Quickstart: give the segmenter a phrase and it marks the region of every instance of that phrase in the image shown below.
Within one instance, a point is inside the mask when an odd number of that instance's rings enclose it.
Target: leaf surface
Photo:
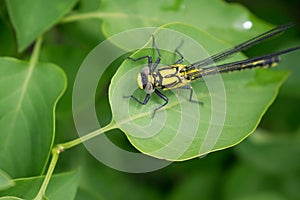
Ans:
[[[13,178],[40,175],[42,172],[48,159],[54,138],[54,111],[57,101],[64,91],[66,86],[66,78],[62,70],[53,64],[47,63],[38,63],[35,65],[31,65],[27,62],[11,58],[0,58],[0,161],[0,168],[5,171]]]

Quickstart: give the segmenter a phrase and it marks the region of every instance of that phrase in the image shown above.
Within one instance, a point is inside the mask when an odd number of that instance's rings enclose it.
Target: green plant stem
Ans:
[[[31,68],[36,65],[36,64],[38,61],[39,56],[42,42],[43,41],[43,37],[42,35],[38,37],[36,42],[34,46],[33,52],[30,59],[29,63],[29,67]]]
[[[81,137],[71,141],[61,144],[57,145],[59,146],[64,150],[71,148],[78,145],[99,135],[110,130],[117,128],[117,127],[114,121],[113,121],[104,127],[89,133]]]
[[[42,185],[37,195],[34,199],[35,200],[39,200],[46,199],[45,195],[46,189],[49,183],[54,170],[57,162],[58,160],[59,155],[62,150],[57,147],[54,147],[52,150],[52,158],[46,175]]]
[[[44,180],[40,189],[37,195],[34,199],[34,200],[38,200],[47,199],[45,195],[46,190],[49,183],[59,157],[59,154],[65,151],[66,150],[78,145],[99,135],[110,130],[117,128],[117,127],[114,121],[113,121],[104,127],[89,133],[84,136],[68,142],[60,144],[54,146],[52,150],[52,156],[50,164]]]

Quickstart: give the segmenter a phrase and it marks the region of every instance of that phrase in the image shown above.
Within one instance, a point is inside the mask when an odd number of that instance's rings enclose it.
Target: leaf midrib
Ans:
[[[12,135],[12,131],[17,119],[22,108],[22,104],[23,104],[27,89],[35,67],[35,62],[31,62],[28,68],[24,81],[22,88],[21,86],[21,90],[20,94],[19,99],[17,102],[14,112],[10,126],[10,131],[11,132],[7,133],[7,137],[8,136],[4,142],[3,149],[5,153],[5,149],[6,150],[9,143],[9,140]]]

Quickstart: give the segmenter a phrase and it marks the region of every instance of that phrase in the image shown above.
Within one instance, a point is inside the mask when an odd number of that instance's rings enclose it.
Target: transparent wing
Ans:
[[[213,75],[219,73],[224,73],[228,72],[254,68],[261,68],[274,66],[276,64],[281,61],[280,56],[280,55],[295,51],[300,49],[300,46],[296,47],[295,47],[280,51],[274,53],[261,56],[247,59],[239,61],[228,63],[210,67],[204,68],[202,68],[198,70],[191,70],[191,73],[188,73],[187,79],[192,80],[200,78],[204,76]]]
[[[225,59],[229,56],[236,53],[247,49],[254,45],[255,45],[267,39],[279,34],[284,31],[290,28],[295,24],[292,23],[286,23],[288,24],[280,25],[272,29],[246,41],[234,47],[221,52],[214,55],[210,57],[194,63],[189,66],[189,68],[199,68],[207,66],[211,64]]]

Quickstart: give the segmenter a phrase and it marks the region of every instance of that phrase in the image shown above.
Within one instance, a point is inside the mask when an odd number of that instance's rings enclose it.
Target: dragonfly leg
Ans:
[[[193,90],[192,86],[188,85],[184,85],[186,86],[179,87],[178,89],[185,89],[190,90],[189,101],[194,103],[198,103],[202,105],[205,103],[202,102],[197,100],[193,100],[192,96],[193,98]]]
[[[154,111],[152,115],[152,119],[153,118],[157,110],[161,109],[163,107],[168,104],[168,100],[169,101],[167,97],[163,94],[157,90],[153,91],[162,99],[165,101],[163,104],[158,107],[154,109]]]
[[[158,55],[158,57],[153,64],[152,57],[153,56],[146,55],[148,56],[143,56],[138,58],[126,57],[129,59],[135,62],[140,60],[145,59],[147,58],[148,62],[148,66],[150,70],[150,72],[153,72],[156,68],[160,62],[161,60],[161,55],[160,51],[157,46],[155,42],[154,34],[153,36],[152,34],[153,46],[156,51]]]
[[[144,56],[137,58],[127,57],[127,59],[129,59],[135,62],[140,60],[145,59],[147,58],[148,62],[148,66],[151,70],[152,62],[152,57],[150,56]]]
[[[139,100],[139,99],[132,95],[128,96],[124,96],[124,98],[131,98],[135,100],[137,102],[142,105],[146,105],[148,102],[150,98],[150,94],[146,94],[146,95],[143,101]]]
[[[179,45],[174,51],[176,53],[180,56],[180,59],[175,62],[174,64],[181,64],[184,60],[184,59],[183,55],[179,52],[179,48],[183,45],[184,41],[183,39],[182,41]]]
[[[156,44],[154,35],[152,35],[153,47],[156,51],[158,55],[158,57],[155,61],[150,69],[151,72],[153,72],[156,68],[157,67],[161,60],[161,55],[160,51],[157,46]]]

